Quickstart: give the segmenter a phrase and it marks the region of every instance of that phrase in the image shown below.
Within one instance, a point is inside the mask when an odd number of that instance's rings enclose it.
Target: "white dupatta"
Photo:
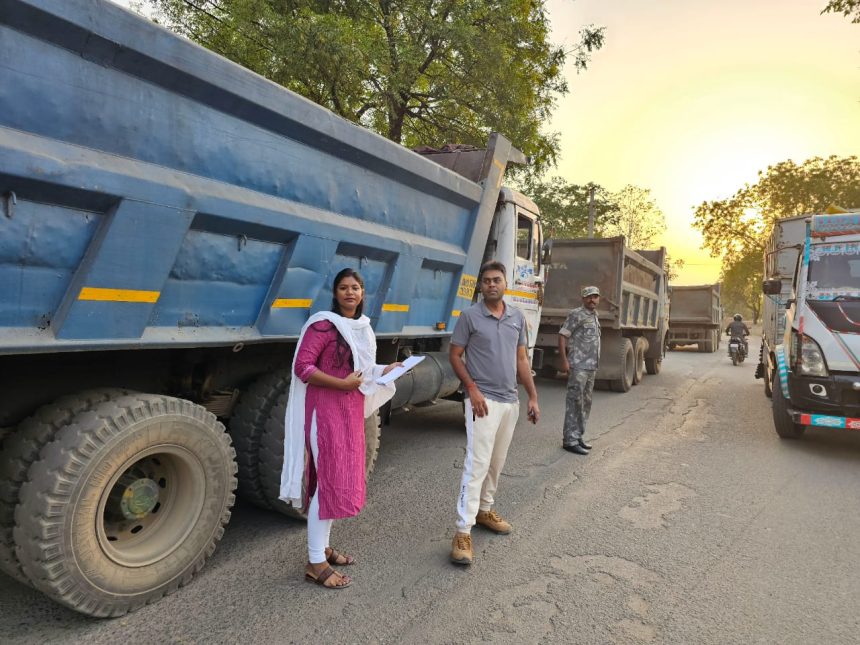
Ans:
[[[324,320],[331,322],[348,344],[352,354],[354,369],[362,373],[363,382],[359,389],[364,395],[364,418],[368,417],[376,410],[392,398],[395,392],[394,384],[379,385],[374,381],[381,376],[384,366],[376,364],[376,340],[368,317],[363,315],[358,319],[349,319],[332,312],[318,312],[310,317],[302,328],[296,350],[296,355],[307,330],[311,325]],[[302,485],[305,461],[305,404],[307,385],[295,375],[295,355],[292,367],[288,402],[285,417],[284,455],[279,498],[297,508],[302,508]]]

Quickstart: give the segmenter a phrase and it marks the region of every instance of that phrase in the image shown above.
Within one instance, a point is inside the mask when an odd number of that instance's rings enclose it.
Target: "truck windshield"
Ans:
[[[808,273],[809,297],[813,299],[824,300],[830,300],[839,295],[860,295],[860,242],[847,242],[849,243],[825,244],[813,246],[810,252],[810,257]]]

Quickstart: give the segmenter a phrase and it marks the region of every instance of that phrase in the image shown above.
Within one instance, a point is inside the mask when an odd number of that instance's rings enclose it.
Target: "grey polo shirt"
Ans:
[[[480,391],[486,398],[500,402],[518,402],[516,374],[517,351],[519,346],[528,346],[527,329],[523,313],[517,308],[505,303],[505,310],[500,319],[493,316],[482,300],[463,312],[456,324],[451,339],[453,345],[465,348],[466,369]]]

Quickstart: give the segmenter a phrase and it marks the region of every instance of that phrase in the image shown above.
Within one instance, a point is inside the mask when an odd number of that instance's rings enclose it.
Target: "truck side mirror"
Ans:
[[[779,279],[772,279],[763,281],[762,286],[762,290],[765,295],[780,295],[782,288],[782,281]]]
[[[547,241],[543,244],[542,251],[542,258],[541,260],[543,265],[547,265],[551,264],[552,248],[551,241]]]

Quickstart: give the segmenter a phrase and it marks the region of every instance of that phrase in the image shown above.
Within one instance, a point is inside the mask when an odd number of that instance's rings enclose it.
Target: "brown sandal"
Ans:
[[[334,590],[346,588],[352,584],[352,580],[347,576],[341,576],[345,582],[341,584],[326,585],[325,583],[330,577],[336,573],[331,567],[328,567],[315,576],[306,570],[305,577],[306,581],[315,583],[328,589],[332,589]]]
[[[329,546],[325,549],[331,553],[327,553],[326,559],[328,563],[338,566],[347,566],[355,564],[356,560],[353,556],[346,554],[342,554]],[[337,558],[343,558],[344,562],[339,562]]]

